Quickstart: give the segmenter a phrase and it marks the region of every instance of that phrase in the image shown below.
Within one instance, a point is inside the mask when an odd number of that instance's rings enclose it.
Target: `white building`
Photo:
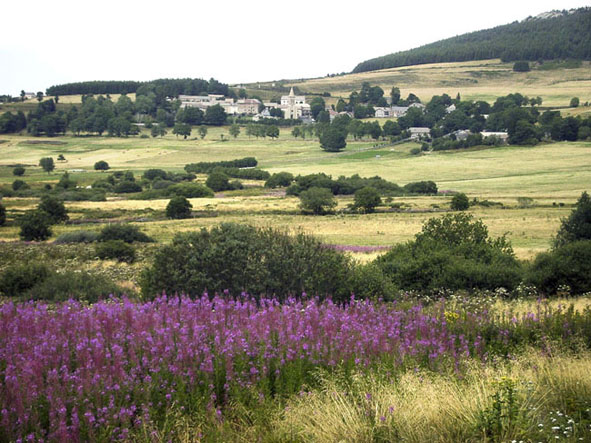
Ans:
[[[430,136],[430,128],[426,127],[410,127],[409,130],[411,136],[410,138],[414,140]]]
[[[281,97],[281,103],[280,108],[284,113],[284,119],[298,119],[302,117],[306,117],[310,115],[310,105],[306,103],[306,96],[298,96],[294,95],[293,86],[290,91],[289,95]]]
[[[493,136],[498,138],[504,142],[505,143],[507,143],[508,139],[508,133],[506,132],[493,132],[483,131],[479,134],[481,134],[483,138],[485,138]]]

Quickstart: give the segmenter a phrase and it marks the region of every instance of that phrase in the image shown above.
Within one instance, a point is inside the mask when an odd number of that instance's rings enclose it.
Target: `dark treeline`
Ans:
[[[158,95],[165,97],[177,97],[181,94],[191,95],[212,94],[218,94],[229,95],[229,90],[228,85],[219,82],[213,78],[209,80],[184,78],[186,79],[159,79],[147,82],[131,81],[91,81],[71,83],[51,86],[47,89],[46,94],[51,96],[60,95],[85,94],[119,94],[138,93],[146,96],[149,92],[154,92]]]
[[[455,62],[500,58],[505,61],[528,60],[532,61],[560,59],[572,59],[587,60],[591,59],[591,8],[582,8],[571,14],[564,12],[561,16],[545,19],[530,18],[526,20],[466,34],[439,41],[413,49],[367,60],[357,65],[352,72],[363,72],[396,67],[430,63]]]
[[[61,95],[88,94],[121,94],[134,93],[142,83],[138,81],[87,81],[85,82],[77,82],[51,86],[46,91],[46,95],[52,95],[50,96]]]

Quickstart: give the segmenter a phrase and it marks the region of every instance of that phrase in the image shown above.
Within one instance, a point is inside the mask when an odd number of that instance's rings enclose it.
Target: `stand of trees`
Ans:
[[[431,63],[452,62],[500,58],[504,61],[531,61],[561,59],[571,59],[587,60],[591,59],[591,8],[582,8],[571,14],[565,10],[561,16],[544,19],[529,18],[523,21],[465,34],[436,42],[413,49],[371,59],[358,64],[352,71],[355,73],[404,66]]]

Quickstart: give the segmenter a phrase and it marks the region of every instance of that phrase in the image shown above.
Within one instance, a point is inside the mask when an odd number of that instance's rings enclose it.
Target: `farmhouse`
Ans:
[[[407,107],[397,106],[393,106],[389,109],[391,109],[391,116],[396,118],[401,117],[405,115],[409,108]]]
[[[391,108],[387,107],[375,107],[375,117],[380,118],[387,118],[392,116],[392,113]]]
[[[483,131],[479,134],[481,134],[483,138],[494,137],[496,137],[500,139],[503,143],[507,143],[508,141],[508,133],[506,132],[493,132]]]
[[[430,128],[426,127],[411,127],[410,126],[409,131],[411,135],[410,139],[419,139],[423,137],[428,137],[430,134]]]

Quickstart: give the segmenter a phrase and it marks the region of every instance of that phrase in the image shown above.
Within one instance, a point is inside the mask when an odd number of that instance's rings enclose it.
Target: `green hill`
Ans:
[[[413,49],[371,59],[358,64],[353,71],[354,73],[406,66],[431,63],[456,62],[500,58],[505,61],[528,60],[532,61],[562,59],[591,60],[591,7],[566,11],[554,11],[527,18],[522,21],[470,33],[442,40]]]

